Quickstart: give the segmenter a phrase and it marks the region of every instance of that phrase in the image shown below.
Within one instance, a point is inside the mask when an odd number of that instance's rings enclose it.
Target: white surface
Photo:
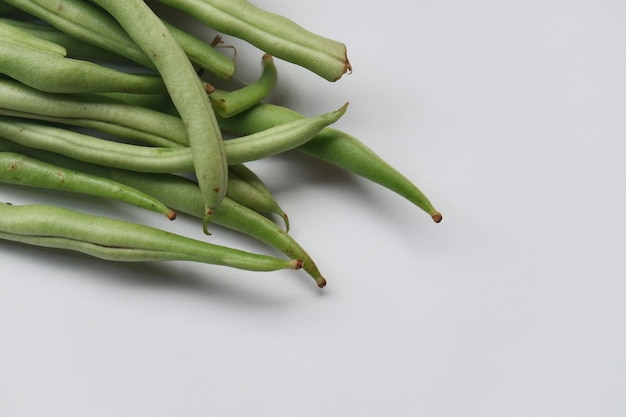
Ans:
[[[13,417],[56,416],[480,416],[624,416],[626,412],[626,283],[624,191],[626,176],[626,5],[619,1],[397,1],[374,2],[317,0],[297,2],[257,0],[258,6],[280,12],[312,30],[347,43],[354,73],[331,85],[283,62],[278,62],[281,80],[273,99],[311,115],[351,102],[349,112],[336,126],[357,136],[418,184],[445,216],[439,225],[401,198],[377,186],[297,155],[254,165],[292,217],[292,233],[314,257],[330,282],[326,289],[318,291],[304,273],[259,274],[192,264],[117,265],[79,256],[0,242],[0,415]],[[79,205],[89,212],[116,209],[116,213],[163,226],[162,220],[121,206],[88,200]],[[30,202],[41,194],[2,185],[3,195],[15,202]],[[195,224],[181,219],[167,228],[201,238]],[[243,239],[219,230],[214,239],[248,246]],[[47,192],[46,201],[68,205],[64,197]]]

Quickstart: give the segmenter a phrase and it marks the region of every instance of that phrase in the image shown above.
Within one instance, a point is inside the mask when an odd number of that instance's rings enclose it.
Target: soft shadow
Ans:
[[[212,265],[202,265],[206,271],[200,271],[196,268],[189,268],[191,264],[183,261],[141,262],[121,262],[109,261],[76,252],[52,248],[47,248],[7,241],[0,241],[0,250],[8,258],[15,259],[15,263],[36,261],[43,270],[50,268],[67,270],[70,274],[80,276],[80,279],[101,281],[107,280],[102,284],[129,287],[135,290],[139,288],[160,288],[173,293],[185,293],[195,297],[201,297],[213,302],[227,303],[256,308],[260,306],[283,306],[289,303],[290,299],[271,291],[272,283],[272,272],[253,272]],[[260,280],[268,280],[267,290],[259,284]],[[94,274],[93,270],[106,271],[106,274]],[[285,271],[297,274],[301,271]],[[11,278],[4,275],[4,279]]]

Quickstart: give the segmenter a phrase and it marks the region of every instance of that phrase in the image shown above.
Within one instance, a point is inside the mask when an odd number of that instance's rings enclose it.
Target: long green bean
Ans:
[[[96,257],[108,260],[131,262],[184,260],[257,271],[273,271],[281,269],[299,269],[303,263],[299,260],[285,260],[270,256],[250,253],[193,239],[151,227],[131,222],[88,214],[46,205],[31,205],[15,206],[0,202],[0,238],[34,245],[78,251]]]
[[[127,0],[123,2],[112,0],[93,0],[99,5],[109,12],[145,54],[149,56],[161,76],[185,126],[190,145],[193,151],[194,169],[205,202],[205,218],[202,229],[208,234],[208,224],[213,214],[219,207],[226,193],[227,181],[227,162],[221,132],[205,90],[187,56],[160,18],[141,0]]]
[[[297,150],[336,165],[385,187],[407,199],[430,215],[434,221],[438,223],[442,220],[442,216],[420,189],[358,139],[344,132],[329,127],[322,130],[316,137],[297,148]],[[252,109],[230,118],[218,118],[220,125],[223,129],[243,134],[249,134],[304,117],[300,114],[284,107],[270,104],[259,104]]]
[[[94,137],[89,135],[35,122],[0,116],[0,136],[28,147],[55,152],[75,159],[107,166],[144,172],[162,173],[173,172],[193,172],[195,162],[192,148],[186,147],[165,148],[126,144]],[[339,110],[314,117],[300,119],[253,134],[225,141],[224,146],[227,162],[232,165],[259,159],[295,148],[313,137],[326,126],[338,120],[345,113],[346,105]]]

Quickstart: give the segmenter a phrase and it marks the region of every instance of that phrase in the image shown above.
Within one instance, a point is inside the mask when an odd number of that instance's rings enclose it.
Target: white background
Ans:
[[[143,416],[519,416],[616,417],[626,415],[626,283],[624,185],[626,181],[626,6],[623,1],[418,1],[387,0],[383,2],[257,0],[256,5],[286,15],[311,30],[346,43],[354,72],[333,84],[279,60],[280,82],[271,100],[311,115],[334,109],[350,100],[349,112],[335,126],[358,137],[419,185],[445,216],[440,225],[397,195],[329,166],[294,153],[253,165],[291,216],[293,236],[311,253],[330,282],[322,291],[301,272],[254,273],[190,263],[114,264],[79,255],[0,242],[0,415],[10,417]],[[2,186],[2,199],[22,203],[42,201],[145,222],[203,239],[196,223],[185,217],[165,226],[160,217],[94,199],[71,200],[65,195]],[[224,37],[239,47],[240,77],[249,81],[258,75],[260,52]],[[215,229],[212,240],[261,251],[265,249],[223,229]]]

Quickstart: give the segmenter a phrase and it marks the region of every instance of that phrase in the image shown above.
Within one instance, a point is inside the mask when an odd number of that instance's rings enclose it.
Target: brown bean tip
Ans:
[[[327,284],[327,282],[325,278],[320,276],[321,277],[316,277],[315,280],[319,288],[324,288]]]
[[[175,220],[177,216],[176,212],[172,210],[170,210],[166,213],[166,217],[170,220]]]
[[[435,223],[439,223],[441,222],[443,217],[441,213],[437,212],[436,212],[431,215],[431,216]]]

